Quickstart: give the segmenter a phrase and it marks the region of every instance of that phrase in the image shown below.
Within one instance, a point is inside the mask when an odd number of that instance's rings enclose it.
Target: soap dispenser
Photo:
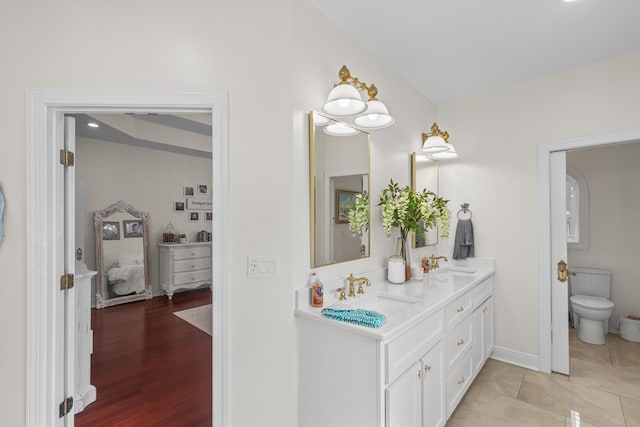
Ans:
[[[311,295],[311,303],[312,307],[316,307],[320,308],[323,307],[323,285],[320,281],[318,277],[317,273],[313,272],[310,277]]]

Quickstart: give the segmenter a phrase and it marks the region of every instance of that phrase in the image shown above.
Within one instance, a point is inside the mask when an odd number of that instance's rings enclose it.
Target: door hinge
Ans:
[[[60,163],[66,167],[69,166],[74,166],[74,153],[68,150],[60,150]]]
[[[60,289],[63,290],[68,290],[73,288],[74,286],[74,275],[72,274],[66,274],[60,277]]]
[[[70,396],[62,401],[59,406],[59,418],[63,418],[65,416],[70,412],[73,407],[73,397]]]

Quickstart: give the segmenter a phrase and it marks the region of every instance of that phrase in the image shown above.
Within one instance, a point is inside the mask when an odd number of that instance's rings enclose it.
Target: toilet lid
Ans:
[[[605,298],[592,296],[582,295],[575,295],[570,298],[571,302],[575,303],[582,306],[595,309],[609,309],[614,307],[614,303],[609,300]]]

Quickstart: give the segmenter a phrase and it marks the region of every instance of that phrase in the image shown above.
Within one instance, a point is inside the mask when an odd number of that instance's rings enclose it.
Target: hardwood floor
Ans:
[[[92,311],[92,326],[94,337],[94,348],[92,358],[91,384],[97,388],[97,400],[75,416],[75,425],[80,427],[117,426],[211,426],[212,414],[212,339],[209,335],[171,313],[176,311],[211,303],[211,293],[209,289],[174,294],[172,302],[162,297]]]

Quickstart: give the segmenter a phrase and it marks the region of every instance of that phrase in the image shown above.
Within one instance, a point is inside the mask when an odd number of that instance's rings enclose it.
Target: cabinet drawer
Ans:
[[[444,320],[443,311],[439,312],[423,320],[406,332],[385,345],[386,357],[386,385],[392,382],[422,356],[441,339],[444,333]]]
[[[462,320],[467,317],[471,314],[472,302],[472,292],[468,292],[448,305],[445,309],[446,328],[448,332],[449,331]]]
[[[472,326],[471,317],[469,317],[447,334],[446,339],[446,352],[447,366],[448,370],[454,367],[468,352],[472,344]]]
[[[211,248],[207,246],[203,247],[198,247],[184,248],[176,249],[174,255],[174,259],[177,260],[194,258],[207,257],[211,256]]]
[[[490,277],[474,288],[473,292],[473,308],[479,307],[482,303],[488,299],[493,293],[493,287],[492,278]]]
[[[463,396],[471,382],[472,368],[470,355],[467,355],[456,368],[456,369],[447,376],[446,384],[447,406],[447,417],[449,417]]]
[[[177,285],[189,283],[201,281],[211,281],[211,269],[201,270],[188,272],[178,273],[174,274],[174,285]]]
[[[207,257],[208,258],[199,258],[183,260],[179,261],[175,261],[174,268],[175,273],[198,270],[207,269],[211,269],[211,258]]]

